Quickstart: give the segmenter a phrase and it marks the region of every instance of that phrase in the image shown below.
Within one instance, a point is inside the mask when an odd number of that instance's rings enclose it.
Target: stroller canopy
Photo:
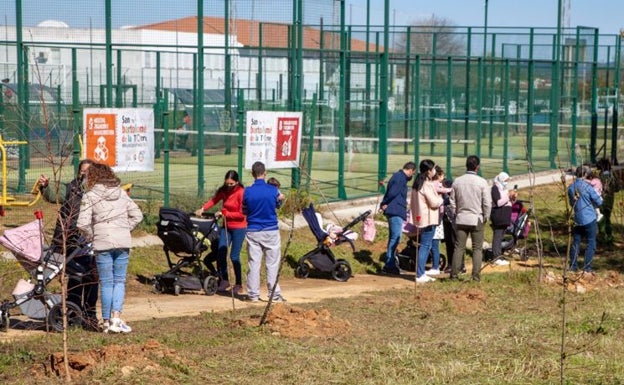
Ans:
[[[321,227],[318,221],[315,210],[313,204],[310,204],[309,207],[302,210],[302,214],[308,224],[309,227],[319,242],[324,240],[327,234]]]

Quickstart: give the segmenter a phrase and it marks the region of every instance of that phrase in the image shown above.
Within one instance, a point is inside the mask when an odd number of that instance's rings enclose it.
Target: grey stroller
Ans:
[[[19,279],[12,293],[13,300],[3,300],[0,306],[0,330],[7,331],[10,325],[11,310],[19,307],[21,313],[31,319],[45,321],[47,330],[64,331],[63,318],[63,303],[61,294],[53,293],[48,290],[48,285],[65,270],[65,274],[74,280],[79,281],[91,273],[72,269],[76,264],[71,263],[72,259],[93,254],[92,245],[83,241],[67,258],[45,246],[41,218],[24,225],[11,229],[6,230],[0,238],[0,244],[9,250],[20,264],[30,275],[29,279]],[[79,299],[68,296],[66,303],[67,327],[82,326],[84,322],[82,305]]]

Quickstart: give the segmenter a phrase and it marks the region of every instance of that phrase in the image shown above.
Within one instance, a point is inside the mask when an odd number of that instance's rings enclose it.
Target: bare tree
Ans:
[[[408,36],[407,31],[398,38],[396,44],[396,50],[402,52],[407,52],[408,39],[409,41],[409,50],[411,54],[417,54],[423,56],[436,56],[443,57],[464,55],[466,52],[464,35],[458,32],[456,24],[449,19],[432,14],[431,17],[418,19],[411,23],[411,28]]]

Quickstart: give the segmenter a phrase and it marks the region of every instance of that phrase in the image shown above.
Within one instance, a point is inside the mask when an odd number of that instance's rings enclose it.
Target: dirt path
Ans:
[[[124,307],[123,318],[130,323],[142,320],[198,315],[202,312],[215,312],[234,311],[249,307],[255,307],[262,313],[267,302],[251,303],[245,302],[228,294],[217,294],[209,297],[202,292],[184,293],[178,296],[170,294],[159,294],[151,292],[146,286],[135,281],[129,281]],[[407,272],[400,276],[390,276],[371,274],[356,274],[346,282],[339,282],[332,279],[315,278],[301,279],[285,279],[280,282],[283,295],[288,300],[288,304],[314,303],[329,298],[346,298],[389,289],[415,288],[414,272]],[[44,323],[40,321],[34,321],[22,316],[11,316],[11,326],[7,333],[0,333],[0,343],[34,335],[43,332]],[[505,271],[511,267],[489,266],[483,270],[484,275],[495,271]],[[261,289],[261,298],[267,299],[267,292],[264,283]],[[526,268],[516,263],[512,263],[513,269],[519,269]]]
[[[201,312],[219,312],[239,309],[252,306],[262,308],[266,307],[266,302],[248,303],[243,301],[228,294],[220,294],[208,296],[202,293],[193,293],[176,296],[168,294],[151,294],[141,297],[126,297],[124,317],[128,322],[138,320],[195,315]],[[315,302],[330,298],[343,298],[361,295],[373,291],[414,286],[414,273],[399,277],[393,277],[361,274],[353,277],[346,282],[339,282],[334,280],[313,278],[305,279],[293,279],[285,280],[280,283],[282,294],[287,299],[289,304],[297,304]],[[267,299],[266,290],[261,290],[261,298]]]
[[[266,302],[250,303],[245,302],[228,294],[217,294],[209,297],[202,292],[192,293],[184,293],[178,296],[145,292],[145,287],[135,287],[136,283],[130,283],[124,306],[123,318],[129,323],[141,320],[198,315],[202,312],[213,312],[234,311],[249,307],[257,307],[259,312],[263,312]],[[280,282],[283,294],[290,304],[298,304],[316,302],[329,298],[342,298],[363,295],[367,292],[397,288],[414,287],[414,273],[408,273],[400,277],[393,277],[378,275],[360,274],[354,276],[346,282],[340,282],[330,279],[315,278],[303,279],[288,279]],[[11,325],[7,333],[0,333],[0,343],[43,333],[43,322],[30,320],[21,316],[12,316]],[[264,284],[261,291],[261,298],[267,298]]]
[[[203,312],[216,312],[235,311],[254,306],[260,315],[264,310],[266,302],[249,303],[225,294],[219,294],[208,296],[202,293],[184,293],[178,296],[154,293],[143,284],[133,280],[129,284],[122,317],[130,323],[142,320],[198,315]],[[346,298],[389,289],[431,289],[444,282],[447,275],[442,275],[439,283],[415,286],[415,277],[413,272],[407,272],[400,276],[390,276],[370,274],[357,274],[346,282],[340,282],[330,279],[316,278],[300,279],[292,278],[281,280],[282,293],[290,305],[319,302],[324,299],[335,298]],[[44,322],[30,320],[21,316],[12,316],[11,325],[7,333],[0,333],[0,344],[44,333]],[[616,272],[606,272],[604,277],[589,276],[573,285],[569,289],[579,293],[604,287],[624,287],[624,278]],[[514,270],[532,270],[537,268],[537,261],[513,261],[510,266],[498,266],[486,265],[481,274]],[[544,282],[548,284],[560,284],[562,279],[551,272],[545,274]],[[261,290],[261,298],[268,298],[264,285]],[[553,265],[544,265],[546,271],[553,269]],[[470,270],[469,259],[466,268]]]

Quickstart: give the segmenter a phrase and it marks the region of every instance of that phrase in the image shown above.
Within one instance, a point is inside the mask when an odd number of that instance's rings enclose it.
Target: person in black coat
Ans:
[[[81,235],[76,225],[84,189],[83,180],[87,170],[94,162],[89,159],[85,159],[80,162],[78,175],[68,183],[60,183],[56,186],[51,185],[49,178],[45,175],[41,175],[39,179],[40,189],[45,200],[52,203],[57,203],[61,205],[58,215],[51,244],[54,252],[68,256],[81,247]],[[98,298],[99,285],[93,256],[89,254],[75,257],[67,261],[68,275],[68,299],[80,306],[83,310],[84,320],[83,326],[88,329],[97,330],[98,321],[96,314],[96,305]]]
[[[442,219],[444,234],[444,238],[443,242],[445,243],[446,253],[449,259],[449,263],[444,273],[451,273],[451,267],[450,260],[454,254],[456,238],[457,239],[455,227],[455,213],[450,204],[450,199],[448,194],[445,194],[444,199],[444,213]],[[443,182],[443,186],[447,188],[452,188],[452,180],[446,178]],[[465,261],[462,259],[460,271],[464,274],[466,272],[465,265]]]
[[[507,173],[501,172],[495,177],[493,185],[491,189],[492,199],[492,208],[490,218],[490,222],[493,230],[492,251],[494,263],[501,266],[509,265],[509,262],[502,257],[502,242],[505,231],[511,223],[512,204],[516,197],[516,190],[507,190],[507,184],[510,177]]]

